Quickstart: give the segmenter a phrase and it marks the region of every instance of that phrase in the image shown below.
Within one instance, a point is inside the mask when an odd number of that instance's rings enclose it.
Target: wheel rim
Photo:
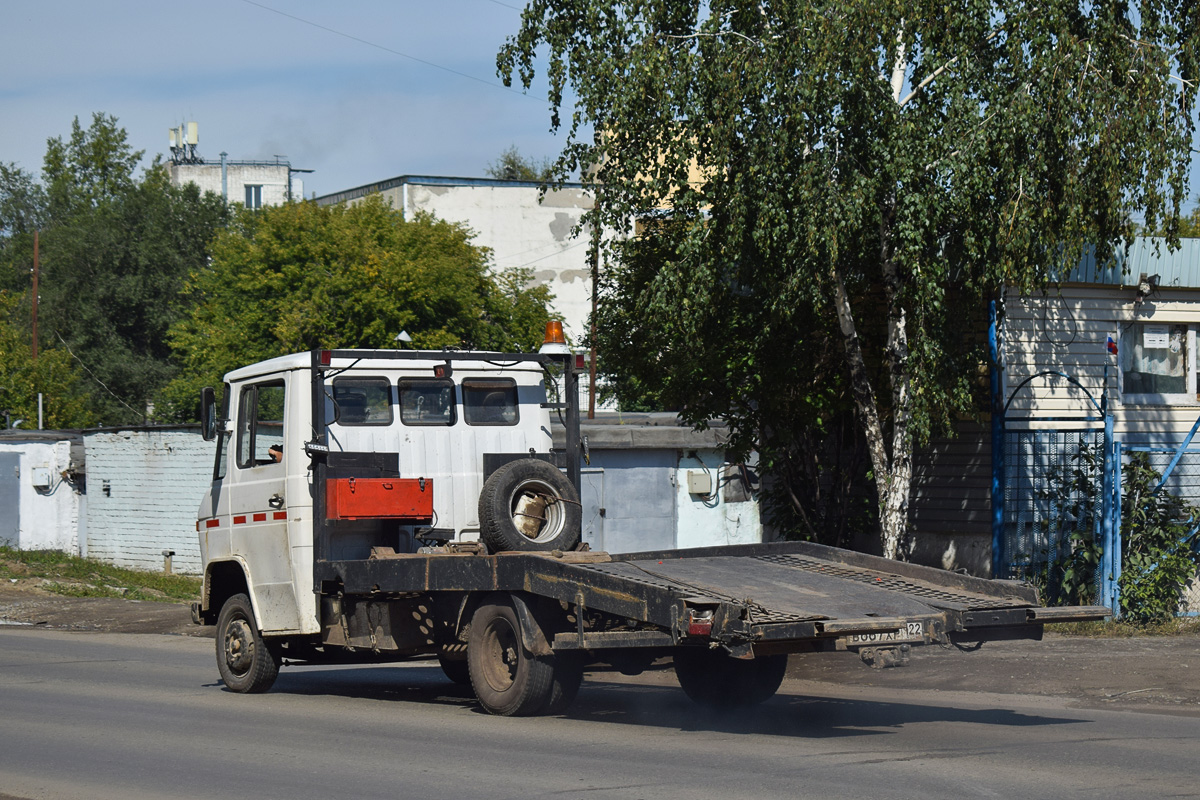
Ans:
[[[495,692],[507,691],[515,682],[520,660],[520,641],[516,630],[503,618],[491,622],[486,629],[484,637],[484,657],[481,664],[484,679]]]
[[[249,670],[253,657],[253,635],[247,621],[243,619],[235,619],[230,621],[225,632],[223,650],[226,664],[232,673],[239,676],[246,674]]]
[[[541,481],[531,480],[520,483],[510,495],[508,507],[515,528],[520,535],[529,541],[542,543],[554,540],[563,532],[566,522],[566,513],[563,501],[557,491],[549,484]],[[527,508],[532,503],[533,509]]]

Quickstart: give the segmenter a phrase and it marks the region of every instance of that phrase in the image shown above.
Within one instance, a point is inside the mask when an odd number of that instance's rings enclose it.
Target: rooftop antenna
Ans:
[[[203,164],[205,160],[197,154],[198,136],[198,123],[192,122],[182,123],[178,128],[169,128],[169,139],[172,164]]]

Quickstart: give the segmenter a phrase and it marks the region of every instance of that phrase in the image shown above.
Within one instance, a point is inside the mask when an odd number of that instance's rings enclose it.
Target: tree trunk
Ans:
[[[912,474],[912,444],[909,428],[911,413],[910,373],[908,359],[906,317],[901,294],[901,278],[891,255],[890,240],[891,212],[889,208],[881,223],[881,268],[887,303],[887,366],[893,393],[891,451],[889,455],[884,430],[857,332],[842,273],[835,265],[833,272],[836,308],[851,377],[854,402],[864,427],[878,495],[880,536],[883,555],[894,560],[898,555],[907,525],[907,516]]]

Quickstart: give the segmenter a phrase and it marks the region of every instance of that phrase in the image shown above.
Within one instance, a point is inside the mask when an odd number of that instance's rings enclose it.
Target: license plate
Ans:
[[[905,627],[897,630],[884,632],[850,635],[849,644],[872,644],[918,640],[922,640],[924,636],[924,622],[908,622]]]

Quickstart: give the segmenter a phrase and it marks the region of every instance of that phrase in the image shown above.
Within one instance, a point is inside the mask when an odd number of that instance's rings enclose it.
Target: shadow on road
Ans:
[[[969,723],[992,726],[1018,727],[1073,724],[1080,720],[1019,712],[1003,708],[967,709],[940,706],[789,694],[782,691],[765,704],[751,709],[728,712],[711,710],[692,703],[678,686],[605,681],[602,675],[584,681],[580,694],[565,717],[569,719],[637,725],[684,731],[713,731],[730,733],[825,738],[882,734],[912,723]],[[436,665],[407,665],[400,667],[332,667],[283,669],[272,693],[339,697],[465,707],[483,715],[470,688],[449,682]]]

